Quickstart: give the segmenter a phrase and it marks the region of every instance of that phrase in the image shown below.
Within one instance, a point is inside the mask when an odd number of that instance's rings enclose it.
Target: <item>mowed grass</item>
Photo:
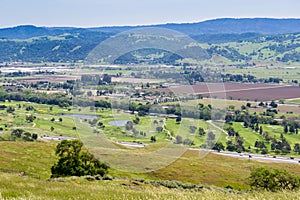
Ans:
[[[211,131],[215,134],[216,138],[216,140],[223,142],[225,145],[226,139],[226,134],[213,126],[209,123],[205,121],[188,118],[182,118],[182,120],[180,123],[176,123],[176,119],[167,119],[166,124],[166,128],[176,137],[177,135],[181,136],[183,140],[187,139],[191,139],[194,143],[193,147],[199,147],[203,144],[204,144],[207,137],[207,135],[205,136],[200,136],[199,133],[199,128],[203,128],[207,134],[210,130]],[[191,133],[190,128],[191,126],[194,126],[198,129],[193,133]],[[220,127],[221,125],[220,129],[222,129],[223,124],[221,122]]]
[[[249,128],[244,128],[243,123],[238,122],[234,122],[232,126],[236,132],[238,132],[240,136],[244,138],[244,145],[247,149],[248,146],[254,147],[256,141],[262,141],[264,140],[262,136],[257,132],[254,131]]]

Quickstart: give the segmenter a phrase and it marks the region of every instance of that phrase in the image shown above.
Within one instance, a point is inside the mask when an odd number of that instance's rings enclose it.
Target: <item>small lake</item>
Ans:
[[[107,123],[114,126],[116,126],[121,127],[126,125],[126,123],[130,120],[114,120],[116,121],[111,121]]]
[[[98,118],[97,115],[80,114],[63,114],[60,116],[66,117],[70,117],[80,119],[96,119]]]

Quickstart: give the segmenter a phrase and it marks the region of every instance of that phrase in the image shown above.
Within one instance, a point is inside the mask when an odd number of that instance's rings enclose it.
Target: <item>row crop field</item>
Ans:
[[[279,85],[261,84],[239,83],[217,83],[213,84],[202,84],[187,86],[176,86],[168,88],[158,89],[162,92],[168,93],[172,92],[177,95],[182,94],[200,94],[204,97],[211,98],[218,98],[236,100],[242,100],[263,101],[267,101],[285,99],[291,99],[300,97],[300,87],[296,86],[285,86]]]

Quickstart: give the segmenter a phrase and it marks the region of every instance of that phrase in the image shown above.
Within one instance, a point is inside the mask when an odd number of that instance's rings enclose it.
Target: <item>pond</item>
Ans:
[[[130,120],[114,120],[116,121],[111,121],[107,123],[114,126],[116,126],[121,127],[126,125],[126,123]]]
[[[98,118],[97,115],[80,114],[63,114],[60,116],[66,117],[70,117],[80,119],[96,119]]]

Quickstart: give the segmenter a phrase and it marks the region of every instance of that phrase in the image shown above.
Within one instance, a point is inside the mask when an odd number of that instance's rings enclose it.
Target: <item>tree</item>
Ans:
[[[294,146],[294,152],[298,153],[299,155],[300,153],[300,144],[298,143],[297,142]]]
[[[33,115],[26,115],[25,117],[27,122],[32,122],[37,118]]]
[[[290,133],[295,133],[295,129],[294,124],[291,124],[289,130]]]
[[[189,146],[194,145],[194,143],[191,139],[187,138],[183,141],[183,144]]]
[[[194,132],[198,129],[197,128],[196,126],[189,126],[189,129],[190,133],[196,133]]]
[[[264,127],[260,126],[259,131],[260,135],[264,134],[263,133],[263,128]]]
[[[259,124],[257,122],[254,127],[255,132],[258,132],[259,130]]]
[[[279,106],[275,103],[274,99],[269,105],[273,108],[277,108]]]
[[[140,119],[141,118],[137,117],[132,121],[136,124],[138,124],[140,120]]]
[[[159,133],[163,131],[163,127],[159,127],[161,126],[157,127],[156,126],[156,131]]]
[[[93,175],[100,175],[102,176],[108,173],[108,165],[105,164],[96,159],[95,157],[86,150],[82,150],[83,144],[81,141],[77,140],[68,141],[64,140],[57,145],[55,153],[59,158],[58,162],[51,167],[51,173],[52,173],[51,177],[55,178],[56,177],[76,176]]]
[[[176,123],[180,123],[182,119],[181,118],[179,115],[176,119]]]
[[[182,137],[178,135],[176,137],[176,144],[182,144]]]
[[[92,91],[88,91],[87,94],[88,97],[91,97],[93,95]]]
[[[220,142],[217,142],[213,147],[212,149],[215,150],[220,151],[225,149],[224,145]]]
[[[215,134],[214,133],[210,131],[209,133],[208,131],[207,140],[215,140]]]
[[[226,142],[227,146],[226,149],[229,151],[235,151],[236,150],[236,146],[234,145],[232,141],[230,141],[230,140]]]
[[[133,122],[132,121],[128,121],[125,126],[126,130],[128,131],[133,129]]]
[[[150,140],[152,141],[150,142],[156,142],[156,137],[155,136],[151,136]]]
[[[280,139],[278,142],[276,139],[272,140],[271,146],[271,150],[280,151],[283,153],[290,153],[291,149],[291,147],[289,143],[288,143],[286,139],[283,135],[283,134],[280,135]]]
[[[284,126],[284,133],[288,133],[288,125],[286,123]]]
[[[32,139],[37,140],[38,136],[37,134],[33,133],[32,135]]]
[[[7,113],[14,113],[15,109],[14,107],[10,106],[6,109]]]
[[[202,136],[206,134],[205,130],[201,127],[199,127],[199,135]]]
[[[14,137],[21,138],[22,135],[25,131],[22,129],[16,129],[12,131],[11,135]]]
[[[263,149],[267,148],[264,142],[262,141],[256,141],[254,146],[257,148],[262,149]]]
[[[227,129],[228,136],[235,136],[236,134],[236,133],[233,127],[231,126],[230,125]]]
[[[267,168],[261,167],[262,168],[257,168],[251,171],[251,173],[249,179],[249,185],[252,187],[256,188],[260,188],[271,191],[284,190],[293,190],[300,187],[300,177],[298,177],[285,171],[286,170],[280,170],[276,169],[272,170]]]
[[[62,122],[64,120],[61,118],[59,118],[59,122]]]
[[[110,83],[111,83],[111,76],[107,74],[104,74],[103,77],[103,82]]]

